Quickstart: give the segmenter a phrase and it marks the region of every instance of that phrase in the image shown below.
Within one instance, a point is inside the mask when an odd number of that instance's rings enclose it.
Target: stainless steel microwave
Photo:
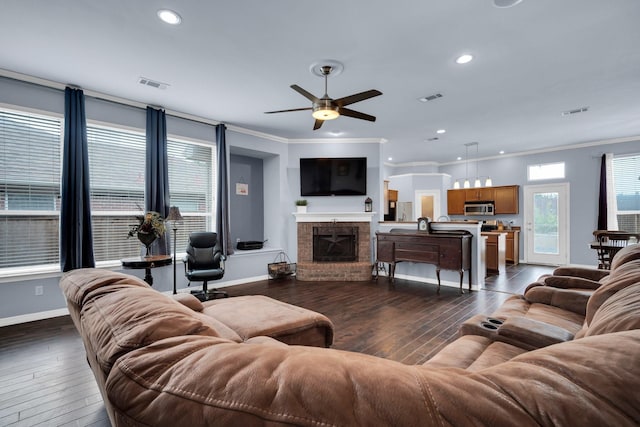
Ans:
[[[466,202],[464,206],[464,216],[483,215],[494,215],[495,213],[494,203],[489,201],[484,201],[480,202]]]

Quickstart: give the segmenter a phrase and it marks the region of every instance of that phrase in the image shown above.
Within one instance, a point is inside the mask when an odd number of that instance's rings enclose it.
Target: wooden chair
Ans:
[[[619,250],[631,243],[637,243],[640,238],[640,234],[623,231],[601,230],[597,230],[593,232],[597,244],[595,248],[597,252],[599,269],[610,269],[611,260]]]

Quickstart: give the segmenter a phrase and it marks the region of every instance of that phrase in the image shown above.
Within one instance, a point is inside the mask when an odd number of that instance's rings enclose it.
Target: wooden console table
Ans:
[[[471,291],[471,246],[472,234],[467,231],[425,232],[392,231],[387,233],[377,232],[377,262],[389,263],[389,279],[394,281],[395,265],[399,262],[405,261],[431,264],[436,266],[436,272],[438,283],[438,293],[440,290],[440,269],[459,271],[460,281],[460,293],[463,293],[463,276],[465,270],[469,271],[469,291]]]
[[[151,286],[153,285],[153,278],[151,272],[151,268],[169,265],[172,263],[172,259],[171,255],[150,255],[152,256],[126,258],[121,260],[122,264],[124,268],[140,269],[145,268],[145,276],[144,280]]]

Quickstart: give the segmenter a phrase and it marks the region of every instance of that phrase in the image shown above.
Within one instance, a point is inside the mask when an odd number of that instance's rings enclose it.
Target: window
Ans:
[[[553,163],[534,165],[528,165],[528,180],[533,181],[555,179],[565,179],[565,165],[563,161],[558,163]]]
[[[90,191],[94,255],[96,263],[119,260],[125,257],[140,255],[140,245],[137,239],[127,239],[128,227],[137,223],[136,215],[141,215],[144,208],[145,146],[145,134],[141,132],[88,124],[87,132],[90,178]]]
[[[183,224],[177,226],[177,234],[176,251],[181,253],[185,250],[189,234],[194,231],[207,231],[214,230],[214,195],[216,191],[215,184],[215,146],[169,138],[167,147],[168,157],[170,199],[172,206],[178,206],[184,219]],[[173,231],[170,237],[173,238]],[[171,224],[166,224],[170,228]]]
[[[617,208],[618,229],[636,233],[640,232],[640,154],[631,156],[617,157],[613,157],[613,171]]]
[[[46,264],[57,267],[59,261],[59,234],[61,149],[62,143],[62,119],[0,109],[0,269],[7,269]]]
[[[37,266],[49,271],[59,269],[59,231],[61,160],[63,135],[63,118],[0,109],[0,270],[2,275],[11,275],[28,268],[30,272]],[[144,132],[88,123],[87,130],[90,174],[92,221],[95,259],[98,265],[119,260],[124,257],[139,255],[141,247],[137,239],[126,239],[129,228],[144,209],[145,139]],[[189,233],[193,231],[213,230],[214,226],[215,158],[215,145],[187,140],[169,139],[168,144],[169,175],[171,194],[171,204],[179,206],[185,221],[178,229],[177,252],[184,251]]]
[[[141,247],[137,239],[126,237],[131,225],[137,224],[136,216],[143,214],[144,204],[145,153],[145,133],[88,124],[87,130],[91,179],[91,202],[95,262],[115,261],[126,257],[139,255]],[[185,222],[178,226],[176,250],[181,253],[186,246],[188,236],[191,231],[211,230],[213,226],[213,179],[214,151],[212,146],[181,140],[169,139],[167,145],[171,205],[179,206]]]

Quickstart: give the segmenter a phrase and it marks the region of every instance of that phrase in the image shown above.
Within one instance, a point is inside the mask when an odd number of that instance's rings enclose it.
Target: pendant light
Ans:
[[[479,145],[476,141],[476,143],[474,143],[476,147],[476,175],[474,183],[474,187],[476,188],[480,188],[482,186],[481,182],[479,178],[478,171],[478,165],[479,149]]]
[[[466,144],[465,145],[466,154],[465,167],[465,179],[463,184],[463,188],[470,188],[470,184],[468,176],[468,149],[470,144],[468,143]]]

